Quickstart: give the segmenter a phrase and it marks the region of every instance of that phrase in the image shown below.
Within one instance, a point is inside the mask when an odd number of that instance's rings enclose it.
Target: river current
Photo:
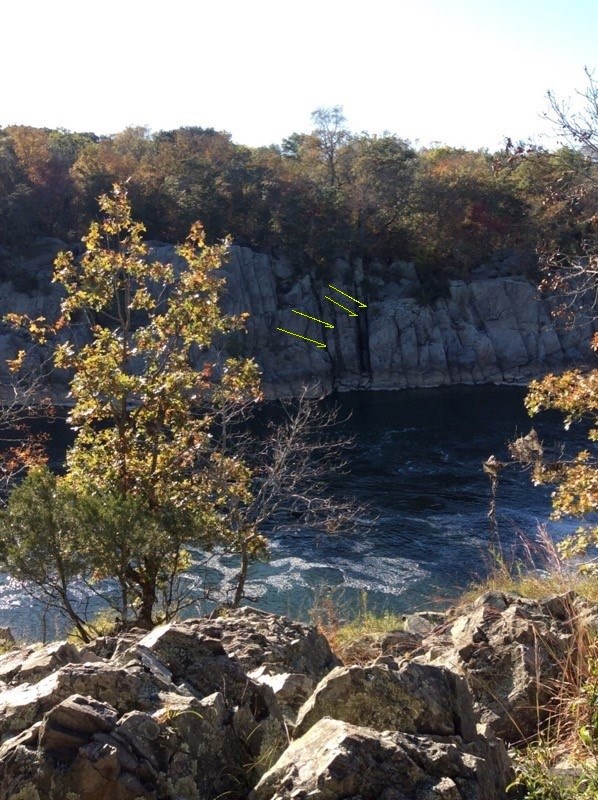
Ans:
[[[347,474],[337,478],[334,490],[351,495],[368,507],[358,532],[331,536],[293,525],[270,533],[271,557],[268,563],[253,565],[247,590],[254,604],[264,609],[307,620],[315,600],[329,594],[346,613],[366,597],[369,609],[404,611],[423,608],[452,598],[487,571],[490,558],[489,510],[490,486],[481,464],[491,454],[507,462],[507,441],[529,430],[532,424],[523,407],[524,389],[518,387],[486,386],[386,392],[355,392],[338,395],[331,400],[341,406],[342,430],[356,438]],[[507,555],[520,546],[521,536],[534,540],[539,524],[547,523],[550,512],[550,489],[532,487],[528,475],[513,467],[503,470],[498,491],[498,523],[501,547]],[[8,576],[0,576],[0,625],[10,625],[14,633],[27,640],[41,637],[41,611]],[[233,558],[214,557],[208,568],[196,569],[187,581],[220,583],[233,577],[239,566]],[[565,436],[559,415],[543,414],[533,423],[544,441],[562,440]],[[59,463],[68,438],[65,429],[54,427],[51,457]],[[60,618],[46,614],[46,634],[50,639],[64,632]],[[549,528],[557,538],[576,527],[575,522],[549,523]],[[195,615],[207,609],[200,601],[187,611]],[[194,558],[199,562],[200,552],[193,550]]]

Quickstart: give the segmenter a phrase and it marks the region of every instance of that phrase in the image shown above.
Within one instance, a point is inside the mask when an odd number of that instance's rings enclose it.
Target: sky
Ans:
[[[279,143],[291,133],[312,130],[310,115],[316,107],[341,105],[351,131],[390,132],[423,146],[436,142],[471,148],[497,149],[507,136],[554,146],[551,129],[541,115],[547,108],[546,91],[564,100],[585,86],[584,66],[598,69],[598,1],[590,0],[306,0],[65,0],[4,1],[0,10],[1,47],[0,52],[0,126],[19,124],[109,134],[137,124],[157,131],[192,125],[229,131],[236,142],[252,146]]]

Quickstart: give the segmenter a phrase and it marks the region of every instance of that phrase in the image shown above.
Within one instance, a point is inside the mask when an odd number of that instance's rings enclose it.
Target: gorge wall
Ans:
[[[572,328],[550,314],[550,303],[540,298],[533,284],[515,274],[513,259],[486,265],[475,270],[471,281],[450,280],[447,295],[428,305],[419,304],[424,290],[413,264],[396,262],[385,268],[387,279],[368,275],[365,281],[360,269],[339,260],[334,266],[334,286],[368,304],[361,309],[310,275],[298,276],[290,263],[240,247],[232,247],[226,270],[227,291],[223,306],[230,313],[250,312],[246,334],[236,334],[231,346],[234,354],[254,355],[262,368],[265,390],[269,396],[294,396],[306,385],[312,395],[327,394],[334,390],[422,388],[454,384],[523,383],[542,374],[594,359],[590,347],[593,324],[590,318],[579,314]],[[50,282],[53,257],[67,246],[56,240],[42,240],[29,256],[4,268],[0,285],[0,318],[9,311],[54,317],[60,301],[59,289]],[[4,361],[24,345],[19,335],[0,323],[0,379],[6,380]],[[182,263],[171,245],[152,243],[152,257]],[[53,374],[50,379],[55,399],[64,399],[67,391],[67,375]],[[278,327],[327,344],[325,349],[280,331]],[[326,294],[359,313],[355,317],[325,299]],[[333,329],[294,313],[293,308],[332,324]],[[81,328],[73,334],[82,341],[87,337]]]
[[[417,301],[423,291],[414,264],[396,262],[388,268],[392,281],[368,278],[369,293],[365,294],[358,282],[346,283],[342,277],[350,272],[348,263],[336,262],[334,286],[368,304],[363,310],[323,284],[318,286],[309,275],[296,279],[290,265],[244,248],[233,248],[227,269],[228,281],[227,309],[235,313],[250,310],[246,350],[256,356],[264,372],[264,384],[269,394],[280,396],[296,395],[305,384],[316,393],[326,394],[334,390],[423,388],[455,384],[524,383],[540,375],[593,359],[590,344],[593,325],[590,318],[579,314],[573,327],[552,316],[549,302],[540,298],[536,288],[525,278],[510,274],[514,265],[508,261],[479,267],[472,281],[451,280],[448,296],[426,306]],[[277,330],[282,328],[327,344],[325,349]],[[335,325],[333,330],[293,313],[293,308]],[[324,299],[327,294],[359,313],[356,318]]]

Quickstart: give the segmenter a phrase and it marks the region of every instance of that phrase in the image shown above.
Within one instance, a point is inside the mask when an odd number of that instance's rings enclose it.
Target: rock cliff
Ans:
[[[525,278],[512,274],[517,267],[510,261],[479,267],[471,281],[450,280],[447,295],[426,306],[419,301],[425,293],[413,264],[398,262],[385,267],[386,280],[370,276],[364,280],[360,271],[339,260],[333,267],[335,287],[367,304],[363,309],[309,275],[299,277],[288,262],[234,246],[226,270],[227,279],[226,310],[233,313],[250,312],[247,334],[239,334],[231,345],[236,354],[254,355],[263,369],[265,391],[271,396],[293,396],[307,385],[314,394],[327,394],[334,390],[421,388],[453,384],[524,383],[534,377],[591,359],[592,321],[581,314],[571,329],[551,316],[550,303],[540,298],[534,286]],[[67,245],[55,240],[42,240],[31,256],[4,270],[0,290],[0,316],[9,311],[21,311],[33,316],[54,314],[59,304],[59,290],[50,283],[51,265],[56,252]],[[19,337],[5,326],[0,326],[0,360],[13,356],[20,345]],[[178,262],[172,246],[152,243],[153,258]],[[66,377],[53,376],[55,397],[65,397]],[[281,328],[326,344],[324,348],[277,330]],[[327,294],[358,313],[354,317],[324,298]],[[327,322],[332,328],[295,313],[294,309]]]

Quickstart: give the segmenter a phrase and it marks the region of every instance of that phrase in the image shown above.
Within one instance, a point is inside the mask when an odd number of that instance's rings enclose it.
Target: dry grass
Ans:
[[[115,613],[113,609],[108,609],[101,611],[95,615],[91,621],[84,626],[91,640],[103,636],[110,636],[118,634],[122,629],[121,624],[115,621]],[[67,637],[67,641],[78,646],[85,646],[80,634],[76,628],[72,628]]]
[[[364,591],[360,596],[360,604],[358,612],[351,619],[347,619],[347,613],[340,601],[328,595],[317,599],[311,613],[312,620],[318,629],[327,639],[333,651],[345,664],[364,663],[377,657],[380,653],[375,641],[379,635],[403,629],[403,616],[388,610],[376,613],[367,608],[367,595]]]
[[[548,710],[548,719],[540,725],[534,741],[514,754],[518,778],[510,796],[523,800],[598,800],[598,769],[596,760],[598,756],[598,634],[571,604],[569,624],[571,631],[564,656],[559,659],[560,678],[548,687],[552,699],[547,709],[538,709],[538,719],[544,718]],[[492,566],[488,578],[471,586],[462,596],[459,606],[469,603],[485,591],[501,591],[540,601],[554,595],[564,595],[572,591],[591,604],[598,603],[598,575],[582,574],[561,559],[555,544],[543,527],[535,543],[524,543],[524,558],[517,562],[508,562],[501,553],[494,553]],[[555,767],[565,761],[572,767],[565,777],[555,771]]]
[[[573,566],[562,559],[553,540],[545,527],[539,526],[536,541],[523,540],[524,556],[518,561],[509,560],[501,551],[492,551],[491,556],[492,561],[488,577],[473,584],[460,598],[459,607],[471,602],[482,593],[488,591],[497,591],[516,594],[534,600],[541,600],[553,595],[560,595],[572,591],[592,603],[598,603],[598,575],[580,573]]]

